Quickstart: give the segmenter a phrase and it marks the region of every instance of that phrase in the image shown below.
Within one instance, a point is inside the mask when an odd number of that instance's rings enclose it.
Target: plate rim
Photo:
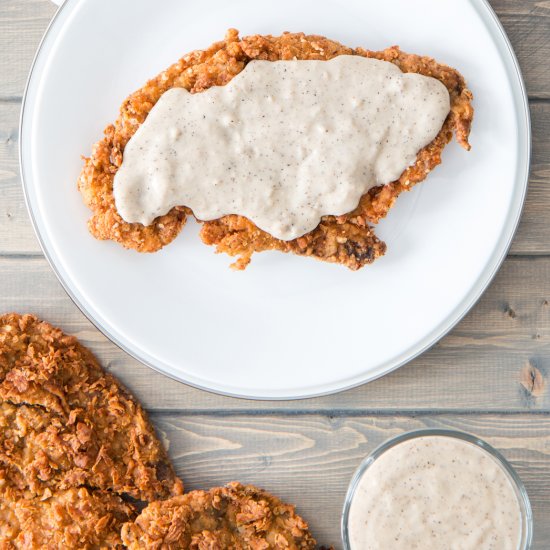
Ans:
[[[31,204],[31,199],[26,179],[23,158],[24,140],[23,128],[28,97],[36,65],[41,55],[45,43],[64,10],[80,0],[65,0],[58,8],[49,23],[41,39],[30,67],[22,99],[19,121],[19,142],[18,146],[20,175],[26,208],[35,234],[43,254],[53,272],[67,295],[89,322],[110,341],[135,360],[168,378],[191,387],[217,395],[256,401],[290,401],[316,398],[341,393],[371,382],[396,370],[424,353],[449,333],[473,308],[492,282],[507,256],[517,231],[524,208],[528,188],[531,165],[532,147],[531,121],[528,96],[520,66],[513,47],[503,26],[488,0],[468,0],[489,30],[492,24],[505,49],[507,56],[503,57],[507,74],[512,70],[516,81],[510,81],[514,104],[520,99],[522,110],[516,109],[525,127],[524,143],[518,139],[519,160],[516,176],[516,187],[521,180],[522,186],[520,195],[510,207],[514,216],[506,222],[503,233],[491,255],[496,255],[496,259],[489,262],[468,293],[455,309],[455,314],[442,322],[440,327],[435,329],[435,333],[426,335],[427,342],[420,341],[407,356],[390,362],[383,372],[365,373],[350,383],[331,385],[330,389],[293,395],[262,395],[240,394],[214,387],[205,386],[169,372],[140,356],[112,334],[94,316],[76,295],[62,275],[47,247],[46,240],[40,232],[36,216]],[[498,41],[494,44],[499,47]]]

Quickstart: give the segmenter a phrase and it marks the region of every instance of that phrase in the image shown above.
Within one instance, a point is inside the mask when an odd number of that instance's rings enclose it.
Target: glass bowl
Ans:
[[[516,495],[522,516],[520,543],[517,550],[530,550],[532,545],[533,531],[533,521],[531,505],[524,485],[518,475],[506,459],[495,449],[484,441],[472,435],[460,431],[440,429],[420,429],[401,434],[381,444],[366,457],[355,472],[350,483],[345,499],[341,523],[341,529],[343,545],[345,550],[351,550],[349,539],[348,524],[351,503],[360,480],[367,469],[381,456],[387,451],[399,444],[419,437],[440,436],[458,439],[476,445],[493,457],[507,475]]]

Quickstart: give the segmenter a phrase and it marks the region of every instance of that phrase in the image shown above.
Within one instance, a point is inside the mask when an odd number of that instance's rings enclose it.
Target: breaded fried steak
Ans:
[[[315,549],[315,541],[309,533],[307,523],[295,513],[294,507],[283,503],[279,499],[256,487],[233,482],[224,487],[215,488],[208,491],[195,491],[161,502],[152,503],[132,522],[126,523],[122,529],[122,541],[131,550],[145,549],[180,550],[187,549],[202,550],[241,550],[264,549],[282,550]]]
[[[118,496],[105,491],[91,491],[85,488],[73,488],[63,491],[58,491],[51,495],[32,499],[22,498],[18,491],[11,489],[0,491],[0,548],[4,549],[47,550],[76,549],[83,550],[122,549],[121,528],[123,523],[131,520],[137,515],[133,506],[125,502]]]
[[[363,196],[355,210],[342,216],[325,216],[315,230],[293,240],[285,241],[274,238],[243,216],[228,215],[216,220],[202,222],[201,238],[207,244],[215,245],[217,250],[239,258],[233,266],[241,270],[248,264],[253,253],[268,250],[279,250],[342,264],[353,270],[359,269],[384,254],[386,247],[375,235],[369,224],[375,223],[385,216],[399,194],[423,180],[431,170],[441,162],[441,152],[454,133],[459,143],[466,149],[470,148],[468,138],[473,117],[472,96],[463,78],[457,71],[430,58],[407,54],[394,47],[381,51],[370,51],[360,48],[352,49],[320,36],[286,33],[278,37],[256,35],[240,39],[236,30],[230,30],[224,40],[203,51],[195,51],[185,56],[128,98],[122,106],[118,120],[106,128],[105,137],[94,146],[91,157],[86,159],[78,184],[85,202],[94,213],[88,224],[91,232],[97,239],[110,239],[141,252],[154,252],[175,239],[191,212],[184,204],[174,208],[165,215],[157,217],[150,226],[126,222],[117,211],[113,194],[113,179],[122,162],[125,146],[165,91],[175,87],[181,87],[197,94],[213,86],[224,86],[253,60],[329,60],[340,55],[355,55],[391,62],[407,73],[416,73],[438,79],[449,91],[451,110],[439,133],[431,143],[419,151],[415,163],[405,170],[397,180],[386,185],[372,188]]]
[[[6,314],[0,317],[0,489],[13,488],[26,497],[45,497],[58,490],[84,486],[129,495],[140,500],[155,500],[181,494],[182,485],[142,408],[120,384],[100,367],[93,355],[74,338],[31,315]]]

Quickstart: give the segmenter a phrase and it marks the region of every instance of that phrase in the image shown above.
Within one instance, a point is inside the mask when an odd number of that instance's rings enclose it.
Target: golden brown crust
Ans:
[[[49,496],[53,491],[82,486],[107,490],[145,500],[161,499],[182,493],[182,484],[176,477],[170,462],[142,408],[114,378],[100,367],[93,355],[74,338],[31,315],[6,314],[0,317],[0,489],[15,488],[25,496]]]
[[[252,253],[273,250],[292,253],[303,256],[308,256],[330,262],[343,264],[354,271],[384,255],[387,246],[375,236],[374,232],[359,215],[352,220],[334,224],[325,218],[315,230],[304,236],[291,241],[283,241],[275,238],[258,228],[245,217],[232,215],[203,224],[200,235],[205,244],[217,245],[218,250],[239,258],[232,267],[238,270],[243,269],[249,264]]]
[[[448,88],[451,100],[451,112],[435,140],[419,152],[416,163],[405,171],[397,181],[371,190],[361,200],[356,210],[344,216],[326,216],[316,230],[290,242],[281,241],[260,230],[246,218],[235,215],[204,223],[201,236],[205,243],[216,245],[217,251],[240,257],[235,266],[239,270],[247,265],[253,253],[265,250],[277,250],[315,257],[321,260],[343,264],[352,269],[358,269],[385,253],[385,245],[377,239],[368,223],[375,223],[385,216],[399,194],[423,180],[431,170],[441,162],[441,152],[455,132],[458,142],[469,150],[468,138],[473,117],[472,96],[462,77],[457,71],[430,58],[407,54],[394,47],[379,52],[349,48],[321,36],[287,33],[277,37],[256,35],[239,39],[237,31],[231,29],[224,40],[203,51],[193,51],[129,97],[123,105],[118,120],[106,129],[105,138],[96,145],[79,178],[79,188],[94,214],[89,223],[90,230],[96,238],[113,240],[142,252],[154,252],[170,242],[177,235],[190,211],[184,207],[176,208],[147,227],[124,222],[116,211],[112,190],[114,175],[121,163],[125,145],[164,92],[171,87],[183,87],[192,92],[200,92],[214,85],[225,85],[252,60],[307,59],[327,60],[342,54],[360,55],[392,62],[406,72],[414,72],[437,78]]]
[[[66,491],[60,491],[49,497],[29,499],[21,498],[18,492],[10,490],[0,492],[0,548],[4,549],[47,550],[72,549],[91,550],[123,548],[120,532],[122,524],[131,520],[137,515],[133,506],[122,501],[120,497],[104,491],[90,491],[84,488],[74,488]]]
[[[194,491],[166,501],[152,503],[132,522],[126,523],[122,529],[122,541],[131,550],[146,549],[157,550],[246,550],[307,550],[315,548],[315,542],[308,530],[307,523],[295,513],[294,507],[283,503],[277,498],[262,490],[250,485],[244,486],[234,481],[226,486],[205,491]]]

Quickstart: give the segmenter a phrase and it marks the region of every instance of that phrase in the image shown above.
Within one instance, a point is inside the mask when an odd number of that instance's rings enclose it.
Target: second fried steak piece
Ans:
[[[205,243],[215,245],[218,251],[240,257],[235,265],[239,270],[246,266],[252,254],[264,250],[281,250],[345,265],[351,269],[358,269],[385,253],[385,245],[377,239],[369,225],[384,217],[399,194],[421,181],[441,160],[441,152],[455,131],[459,144],[469,150],[468,137],[473,116],[472,97],[460,73],[427,57],[407,54],[394,47],[379,52],[348,48],[324,37],[297,33],[286,33],[278,37],[256,35],[240,39],[236,30],[230,30],[224,40],[203,51],[195,51],[187,55],[129,97],[122,106],[118,120],[106,128],[104,138],[95,145],[91,157],[86,160],[78,185],[86,203],[93,212],[88,228],[96,238],[114,240],[129,248],[152,253],[167,244],[177,235],[190,211],[183,207],[174,209],[148,226],[127,223],[117,213],[113,195],[113,179],[122,162],[124,147],[163,93],[173,87],[183,87],[192,92],[201,92],[213,86],[226,84],[253,59],[307,59],[328,60],[343,54],[360,55],[392,62],[405,72],[414,72],[439,79],[450,90],[451,112],[435,140],[419,152],[416,163],[405,171],[397,181],[371,190],[363,197],[357,209],[349,214],[337,217],[327,216],[314,231],[290,242],[281,241],[262,231],[244,217],[233,215],[203,223],[201,237]]]
[[[0,491],[0,549],[22,549],[29,550],[50,549],[54,550],[65,549],[96,550],[108,548],[123,548],[120,532],[122,524],[131,520],[137,515],[133,506],[122,501],[120,497],[104,491],[90,491],[84,488],[73,488],[65,491],[59,491],[50,496],[28,499],[22,498],[18,491],[11,489]]]
[[[226,486],[205,491],[195,491],[161,502],[154,502],[144,509],[134,522],[126,523],[122,529],[122,540],[130,550],[149,549],[177,550],[181,549],[202,550],[242,550],[246,549],[263,550],[273,549],[282,550],[315,549],[315,541],[309,532],[307,523],[295,513],[294,507],[283,503],[279,499],[256,487],[233,482]]]
[[[182,484],[176,477],[170,462],[142,408],[115,378],[101,368],[93,355],[74,338],[31,315],[6,314],[0,317],[0,489],[12,487],[26,497],[51,495],[54,491],[83,486],[112,491],[143,500],[162,499],[182,493]]]

